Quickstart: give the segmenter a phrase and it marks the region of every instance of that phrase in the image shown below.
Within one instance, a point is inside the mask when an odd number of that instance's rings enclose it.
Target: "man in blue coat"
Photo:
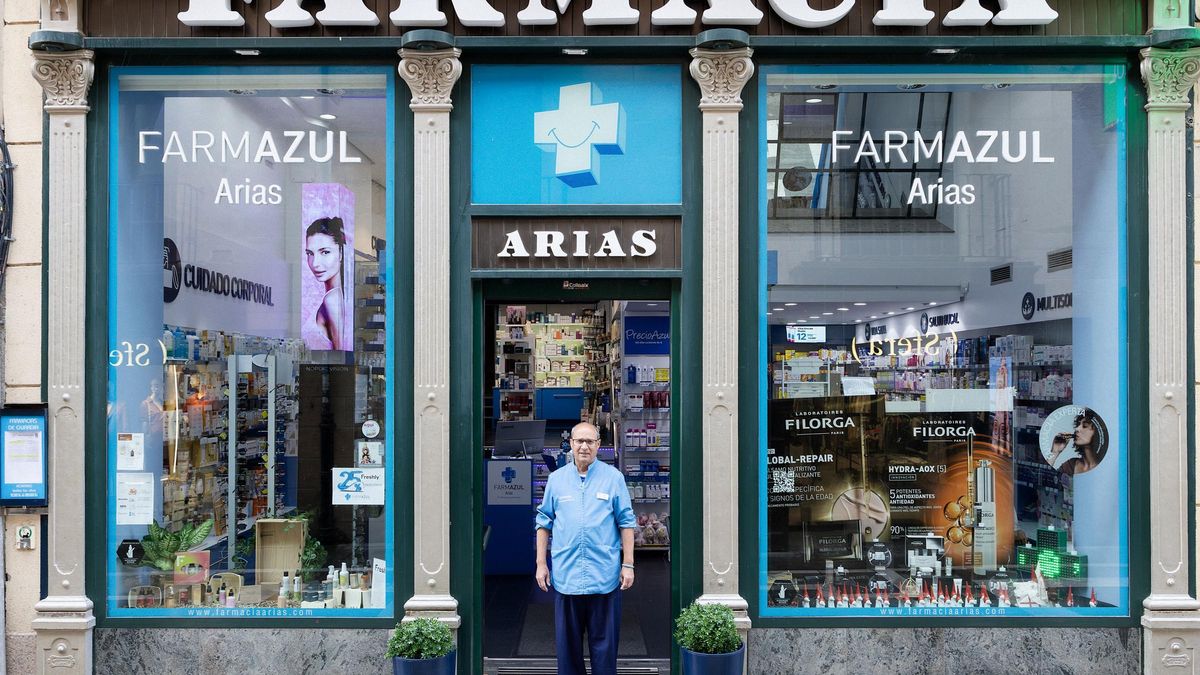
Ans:
[[[558,469],[550,475],[536,518],[537,543],[536,582],[544,592],[552,585],[556,590],[556,650],[559,675],[586,675],[581,639],[586,630],[593,675],[615,675],[620,622],[620,592],[631,587],[634,581],[634,531],[636,520],[623,474],[617,469],[596,460],[600,441],[599,429],[590,423],[580,423],[572,429],[570,442],[574,461]],[[552,532],[554,541],[550,552],[553,575],[547,565],[547,551]]]

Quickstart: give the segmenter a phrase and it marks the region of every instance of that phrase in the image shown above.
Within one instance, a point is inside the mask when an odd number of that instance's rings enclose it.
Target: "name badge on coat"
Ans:
[[[598,492],[596,496],[600,500],[605,500],[605,501],[609,500],[610,496],[608,493],[604,492]]]

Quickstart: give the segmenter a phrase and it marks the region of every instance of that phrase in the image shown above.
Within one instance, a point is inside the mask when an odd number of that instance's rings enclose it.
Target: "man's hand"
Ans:
[[[535,575],[536,583],[542,591],[548,591],[552,584],[547,564],[538,562]]]
[[[620,586],[620,590],[627,590],[633,585],[635,576],[633,569],[623,567],[621,569]]]

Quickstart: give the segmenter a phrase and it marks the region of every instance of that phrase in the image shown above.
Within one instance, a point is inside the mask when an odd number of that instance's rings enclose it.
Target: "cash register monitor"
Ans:
[[[540,455],[544,446],[546,420],[521,420],[519,421],[499,421],[496,425],[495,443],[492,457],[524,457]]]

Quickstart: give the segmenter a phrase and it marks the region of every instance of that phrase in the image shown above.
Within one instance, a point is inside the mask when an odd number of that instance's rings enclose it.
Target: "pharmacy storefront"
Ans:
[[[633,673],[677,670],[671,621],[694,600],[731,605],[748,644],[748,673],[929,668],[1147,672],[1190,663],[1200,632],[1191,561],[1187,293],[1186,115],[1198,61],[1188,18],[1150,1],[1125,7],[1032,0],[927,8],[919,0],[814,8],[809,2],[591,3],[502,7],[481,1],[307,4],[190,0],[145,15],[132,5],[84,2],[48,16],[30,44],[47,98],[48,350],[64,356],[48,379],[52,528],[38,629],[42,658],[80,672],[247,670],[383,671],[388,630],[405,616],[436,616],[455,628],[459,673],[553,672],[553,599],[532,586],[533,514],[575,421],[599,426],[599,457],[624,473],[637,518],[638,583],[626,595],[618,664]]]

